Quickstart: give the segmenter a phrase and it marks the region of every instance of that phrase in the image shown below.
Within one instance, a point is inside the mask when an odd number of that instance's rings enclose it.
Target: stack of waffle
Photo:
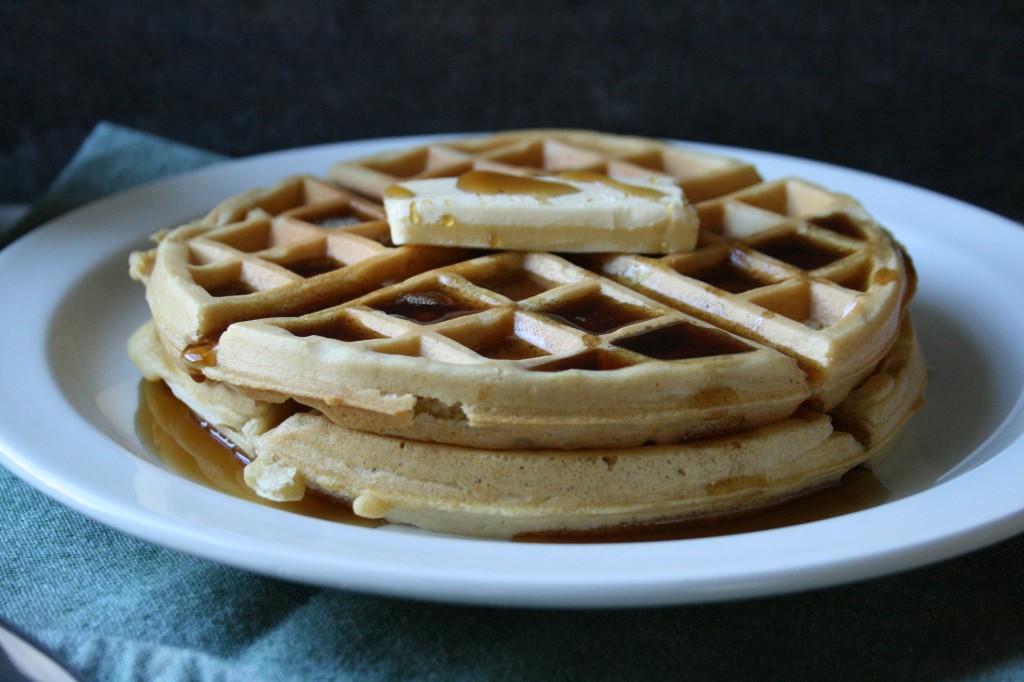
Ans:
[[[160,380],[249,460],[244,479],[259,495],[292,501],[313,490],[350,502],[356,514],[438,531],[485,536],[616,528],[724,514],[763,507],[838,480],[847,470],[882,456],[923,398],[925,368],[906,308],[916,285],[910,261],[895,240],[853,199],[796,178],[764,181],[750,164],[646,139],[579,131],[535,130],[459,139],[338,163],[325,178],[297,177],[226,200],[203,219],[158,236],[156,248],[131,255],[131,276],[144,283],[153,318],[130,339],[129,352],[147,380]],[[670,254],[562,253],[394,244],[382,204],[387,187],[417,178],[450,177],[481,170],[520,176],[587,170],[623,178],[667,175],[681,187],[700,221],[695,250]]]

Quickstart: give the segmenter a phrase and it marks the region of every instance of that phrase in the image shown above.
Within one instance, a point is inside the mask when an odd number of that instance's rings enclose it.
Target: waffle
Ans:
[[[827,412],[868,375],[893,342],[915,279],[900,248],[854,199],[796,179],[754,183],[749,165],[642,140],[574,132],[540,132],[499,135],[338,164],[330,176],[348,189],[310,178],[292,178],[267,191],[254,191],[227,201],[203,220],[165,235],[156,250],[133,257],[133,274],[147,283],[147,298],[169,352],[185,359],[193,373],[240,387],[261,400],[299,399],[347,427],[424,440],[486,447],[627,447],[743,430],[780,420],[802,404]],[[554,172],[574,167],[627,174],[673,171],[675,182],[701,196],[727,192],[696,203],[702,226],[699,246],[694,252],[655,257],[632,254],[576,255],[570,260],[550,253],[480,252],[434,247],[390,245],[379,205],[370,202],[380,185],[410,177],[458,172],[467,168]]]
[[[898,243],[852,198],[796,177],[764,181],[750,164],[646,139],[576,131],[537,130],[466,138],[340,162],[325,179],[297,176],[229,199],[195,222],[158,235],[156,248],[131,255],[131,277],[144,283],[153,319],[150,335],[162,348],[132,354],[148,376],[166,380],[189,405],[255,458],[247,470],[254,488],[269,496],[298,494],[306,483],[357,502],[363,513],[383,499],[389,520],[407,520],[432,528],[503,534],[543,527],[586,527],[710,513],[760,505],[818,484],[883,451],[919,404],[925,376],[906,308],[917,286],[912,264]],[[462,174],[471,170],[550,175],[569,170],[667,178],[682,188],[701,221],[695,250],[665,255],[496,251],[392,243],[380,198],[393,183]],[[606,506],[578,499],[572,511],[539,512],[552,488],[583,476],[579,469],[613,461],[639,467]],[[662,461],[675,461],[694,487],[645,496]],[[423,466],[459,461],[426,492]],[[723,479],[734,480],[735,494],[720,498],[708,491]],[[522,498],[509,513],[495,505],[502,495]],[[533,481],[488,487],[498,475]],[[491,503],[473,498],[472,487],[490,490]],[[504,517],[531,517],[530,503],[538,507],[536,524]],[[468,517],[452,510],[479,504]]]
[[[386,186],[407,180],[443,176],[484,169],[509,173],[544,174],[583,169],[625,176],[670,176],[698,208],[702,235],[697,252],[654,258],[627,253],[580,260],[584,265],[660,301],[751,340],[771,346],[798,360],[813,390],[812,406],[826,410],[837,404],[873,368],[895,338],[903,306],[914,293],[915,279],[908,257],[855,199],[795,178],[764,182],[750,164],[644,139],[579,131],[542,130],[514,132],[395,151],[337,164],[328,175],[333,181],[378,201]]]
[[[586,266],[636,290],[741,336],[779,350],[797,359],[812,387],[811,406],[827,411],[836,405],[869,374],[894,341],[904,309],[916,288],[916,276],[907,255],[855,200],[793,177],[759,184],[698,205],[703,233],[700,248],[693,252],[656,257],[628,254],[602,255],[586,261]]]
[[[673,444],[614,449],[562,450],[492,450],[414,441],[344,428],[314,410],[303,409],[294,402],[284,404],[255,401],[216,381],[196,382],[167,354],[152,321],[140,328],[128,343],[131,356],[148,380],[161,380],[200,417],[254,459],[245,469],[245,481],[263,497],[283,501],[298,500],[312,489],[351,502],[356,514],[436,531],[490,537],[511,537],[523,533],[553,533],[652,524],[757,509],[833,483],[851,468],[883,456],[909,416],[919,405],[927,373],[909,319],[902,324],[899,339],[875,372],[856,392],[856,399],[842,403],[843,425],[858,435],[834,428],[831,416],[802,407],[787,419],[741,434]]]
[[[225,201],[201,220],[158,235],[159,248],[131,254],[130,267],[132,277],[145,283],[148,304],[166,342],[175,352],[196,354],[233,322],[273,315],[295,315],[318,310],[378,289],[382,284],[465,258],[468,252],[456,249],[393,247],[382,208],[312,177],[291,177],[269,190],[254,190]]]
[[[565,171],[588,170],[624,177],[669,176],[677,182],[690,202],[695,203],[758,183],[761,179],[755,167],[743,161],[663,144],[650,139],[583,131],[557,129],[512,131],[481,137],[468,137],[435,144],[384,152],[370,157],[340,162],[329,171],[328,178],[339,185],[379,202],[388,186],[406,180],[459,175],[471,170],[486,170],[521,175],[554,174]]]

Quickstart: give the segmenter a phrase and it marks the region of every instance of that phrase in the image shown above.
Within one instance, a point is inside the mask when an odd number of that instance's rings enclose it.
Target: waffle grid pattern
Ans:
[[[379,201],[386,186],[406,180],[459,175],[470,170],[487,170],[525,175],[552,174],[567,170],[589,170],[626,177],[660,175],[675,178],[690,201],[694,203],[756,183],[761,179],[752,165],[740,161],[660,144],[651,140],[622,136],[598,136],[585,132],[561,131],[513,132],[482,138],[470,138],[381,154],[369,160],[339,163],[328,174],[329,179],[353,191]]]
[[[154,322],[134,337],[134,357],[146,376],[163,378],[200,414],[214,407],[204,396],[230,394],[230,405],[259,405],[275,418],[247,421],[247,408],[227,415],[254,450],[245,480],[262,495],[293,500],[309,486],[351,501],[357,514],[449,532],[502,536],[555,528],[589,528],[718,513],[766,504],[837,477],[861,461],[881,455],[920,402],[926,374],[905,306],[914,293],[915,271],[900,247],[856,200],[793,177],[764,182],[751,165],[647,140],[573,131],[523,131],[394,151],[336,164],[325,180],[301,176],[229,199],[198,221],[161,236],[156,249],[132,255],[132,276],[144,282]],[[473,169],[528,174],[580,169],[619,175],[669,174],[695,205],[701,222],[696,251],[663,255],[542,253],[393,245],[380,201],[384,188],[404,180],[460,174]],[[668,486],[664,503],[651,497],[657,486]]]
[[[169,234],[157,249],[181,249],[185,270],[172,277],[150,277],[151,308],[164,338],[193,373],[234,383],[239,377],[262,376],[249,387],[285,395],[302,390],[294,376],[270,376],[260,365],[258,335],[270,327],[277,341],[290,336],[292,354],[304,355],[311,337],[346,348],[343,354],[318,349],[319,356],[353,371],[331,375],[353,381],[365,364],[381,364],[386,356],[422,359],[418,371],[441,383],[452,381],[450,366],[502,366],[504,372],[555,373],[628,369],[661,363],[670,381],[691,381],[706,360],[743,357],[747,373],[760,371],[777,381],[786,373],[773,351],[798,362],[801,386],[789,389],[788,411],[809,397],[809,407],[827,412],[872,371],[897,336],[907,279],[900,250],[855,200],[795,178],[763,182],[749,164],[639,139],[571,132],[508,133],[392,152],[335,165],[327,182],[309,177],[290,178],[267,190],[249,192],[224,202],[199,223]],[[687,193],[698,192],[701,230],[697,251],[670,255],[498,253],[390,244],[381,206],[373,201],[386,186],[405,179],[455,174],[474,168],[527,174],[582,169],[629,175],[670,172]],[[380,386],[380,391],[429,397],[457,407],[466,394],[431,394],[420,376],[403,385]],[[231,369],[219,372],[211,350],[225,337],[235,342]],[[184,314],[171,308],[163,320],[159,299],[190,300]],[[240,334],[221,335],[238,322],[250,336],[239,345]],[[332,398],[323,390],[322,401],[360,402],[353,394]],[[472,413],[483,397],[474,395],[465,411]],[[669,389],[658,394],[667,407]]]
[[[349,343],[366,341],[365,347],[380,352],[423,357],[456,365],[505,360],[537,371],[592,370],[620,368],[651,360],[706,357],[752,351],[752,345],[596,276],[557,257],[544,254],[507,253],[486,256],[444,269],[442,273],[429,273],[323,313],[275,323],[296,336],[319,336]]]

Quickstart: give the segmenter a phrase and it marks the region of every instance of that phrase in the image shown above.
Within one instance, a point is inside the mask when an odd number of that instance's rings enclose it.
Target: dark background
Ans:
[[[658,2],[631,0],[584,2],[421,1],[155,2],[71,2],[0,0],[0,204],[30,202],[45,189],[97,121],[109,120],[234,156],[318,143],[378,136],[539,126],[571,126],[710,142],[783,152],[858,168],[953,195],[1024,222],[1024,79],[1024,2]]]
[[[582,2],[442,1],[104,1],[0,0],[0,205],[29,203],[43,192],[97,122],[108,120],[232,156],[365,137],[542,126],[575,126],[771,150],[845,165],[924,186],[1024,222],[1024,1],[828,2],[701,1],[680,3],[628,0]],[[351,651],[390,636],[402,643],[392,660],[372,662],[381,669],[407,673],[422,662],[450,662],[456,671],[483,671],[482,654],[492,650],[528,673],[549,662],[597,679],[632,676],[631,664],[648,659],[647,673],[666,662],[679,664],[681,678],[824,679],[1010,679],[1024,660],[1024,611],[1020,609],[1024,542],[1020,536],[983,551],[886,579],[800,595],[671,609],[585,614],[489,610],[419,605],[256,582],[249,611],[274,619],[294,602],[353,618],[349,631],[327,633],[327,644]],[[169,623],[184,613],[179,609],[152,611]],[[224,626],[210,622],[190,638]],[[192,596],[206,588],[198,573]]]

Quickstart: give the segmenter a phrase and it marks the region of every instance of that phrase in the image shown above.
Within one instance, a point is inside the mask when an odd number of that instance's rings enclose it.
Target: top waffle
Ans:
[[[142,280],[165,348],[197,375],[229,383],[261,399],[303,401],[344,426],[425,440],[490,447],[622,447],[739,431],[784,419],[803,403],[824,411],[839,403],[892,346],[915,282],[900,248],[855,200],[794,178],[763,183],[751,165],[647,140],[572,131],[524,131],[397,151],[337,165],[326,182],[300,177],[229,200],[198,222],[165,234],[154,251],[133,255],[133,275]],[[615,254],[562,257],[550,253],[484,252],[391,244],[379,204],[382,189],[399,180],[459,174],[473,168],[529,174],[585,168],[617,175],[670,175],[700,213],[701,233],[696,251],[657,257]]]

